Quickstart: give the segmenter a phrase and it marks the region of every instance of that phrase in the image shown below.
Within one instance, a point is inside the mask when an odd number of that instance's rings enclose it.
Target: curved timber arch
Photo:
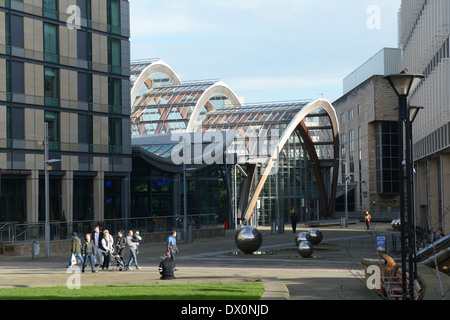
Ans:
[[[141,88],[148,79],[152,75],[156,73],[162,73],[166,75],[174,84],[180,84],[181,82],[178,76],[169,65],[164,62],[160,60],[152,63],[146,68],[143,70],[134,84],[131,93],[131,99],[132,107],[135,103],[135,100]]]
[[[197,120],[203,108],[208,102],[212,98],[217,95],[223,95],[229,100],[231,105],[236,106],[240,106],[241,104],[237,96],[223,81],[219,81],[207,89],[203,94],[196,104],[186,129],[186,132],[194,132],[200,130],[201,122]]]
[[[331,197],[326,199],[326,193],[321,191],[322,203],[328,203],[328,205],[323,206],[324,210],[328,210],[327,214],[331,213],[335,201],[334,196],[336,193],[338,176],[339,156],[339,127],[335,110],[329,101],[324,99],[320,99],[306,105],[293,119],[287,127],[279,140],[277,146],[272,150],[282,150],[293,132],[303,126],[302,123],[307,116],[318,110],[324,110],[329,117],[333,133],[333,147],[334,153],[332,186]],[[273,152],[271,156],[267,161],[261,177],[243,216],[246,221],[249,221],[253,212],[258,199],[266,181],[273,167],[278,160],[279,154],[278,152]],[[312,152],[311,143],[312,143],[311,139],[305,139],[310,141],[310,145],[307,144],[307,146],[310,156],[317,157],[316,153]],[[316,175],[321,175],[320,168],[315,168]],[[323,181],[322,178],[318,179],[319,187],[320,189],[320,181]],[[324,188],[323,182],[321,187]]]

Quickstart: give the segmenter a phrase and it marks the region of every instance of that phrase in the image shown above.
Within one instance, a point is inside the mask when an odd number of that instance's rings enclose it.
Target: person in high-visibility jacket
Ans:
[[[371,216],[368,210],[367,212],[366,210],[364,219],[365,221],[367,230],[371,229],[370,228]]]

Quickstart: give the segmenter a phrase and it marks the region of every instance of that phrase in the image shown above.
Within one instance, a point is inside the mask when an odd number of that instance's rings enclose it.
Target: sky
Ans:
[[[131,60],[158,58],[169,64],[183,81],[213,79],[221,79],[240,97],[244,97],[246,103],[304,100],[324,98],[332,102],[342,96],[342,80],[384,47],[398,47],[397,15],[402,0],[131,0]]]

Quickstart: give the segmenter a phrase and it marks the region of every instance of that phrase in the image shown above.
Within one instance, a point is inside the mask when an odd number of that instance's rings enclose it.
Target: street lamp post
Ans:
[[[407,255],[409,264],[409,282],[410,286],[409,299],[414,300],[414,281],[417,276],[416,272],[415,245],[414,215],[412,187],[412,172],[413,168],[412,163],[412,124],[420,108],[408,106],[408,96],[415,88],[424,76],[415,74],[407,74],[406,70],[399,74],[389,75],[385,77],[388,81],[398,97],[399,102],[398,113],[400,162],[399,160],[400,180],[400,209],[401,231],[402,263],[402,279],[403,299],[407,300],[407,282],[406,275]],[[405,176],[403,166],[405,160],[406,168],[406,189],[407,213],[405,216]],[[405,145],[406,143],[406,150],[403,155]]]
[[[44,129],[44,165],[45,187],[45,225],[44,229],[45,235],[45,244],[46,258],[50,258],[50,231],[49,210],[49,177],[48,168],[49,164],[62,161],[58,159],[49,159],[48,136],[48,124],[49,123],[45,122]]]

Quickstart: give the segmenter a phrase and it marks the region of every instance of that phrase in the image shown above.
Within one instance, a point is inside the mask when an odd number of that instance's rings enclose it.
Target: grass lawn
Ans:
[[[264,292],[264,288],[261,282],[248,282],[243,283],[221,283],[199,284],[177,284],[155,285],[110,286],[83,286],[80,290],[75,289],[71,290],[64,286],[56,287],[9,288],[0,289],[0,300],[108,300],[258,300]]]

